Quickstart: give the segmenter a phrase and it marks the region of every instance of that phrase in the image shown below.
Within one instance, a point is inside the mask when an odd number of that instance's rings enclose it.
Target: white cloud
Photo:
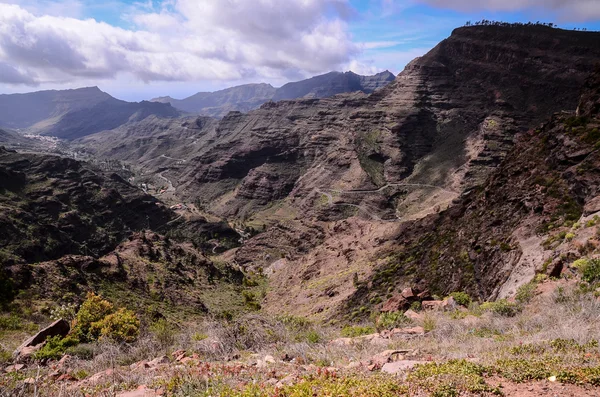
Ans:
[[[600,1],[596,0],[419,0],[434,6],[453,9],[457,9],[463,11],[482,10],[505,11],[513,11],[529,9],[542,9],[550,11],[563,21],[581,21],[592,20],[600,18]]]
[[[235,80],[266,76],[278,77],[296,75],[308,75],[336,69],[345,64],[361,49],[352,42],[344,19],[352,12],[346,0],[261,0],[177,0],[162,3],[155,9],[152,2],[140,3],[128,19],[138,28],[124,29],[94,20],[43,14],[43,9],[33,9],[30,1],[20,1],[16,4],[0,3],[0,73],[4,71],[12,77],[0,81],[13,84],[58,83],[75,80],[112,79],[125,73],[143,81],[182,81]]]

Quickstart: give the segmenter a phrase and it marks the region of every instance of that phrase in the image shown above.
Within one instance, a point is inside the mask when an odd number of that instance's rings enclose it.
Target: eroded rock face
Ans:
[[[530,129],[554,111],[576,107],[581,85],[600,54],[600,46],[593,41],[597,35],[538,27],[525,28],[473,27],[459,29],[426,55],[411,62],[393,83],[371,95],[349,94],[321,100],[309,99],[268,103],[248,114],[232,113],[220,122],[215,142],[211,149],[188,162],[178,173],[180,194],[189,199],[198,199],[211,206],[215,199],[228,195],[225,203],[210,208],[219,214],[235,214],[252,202],[252,211],[258,211],[273,200],[286,199],[302,213],[314,215],[317,211],[318,191],[331,189],[343,192],[384,188],[374,193],[384,199],[379,202],[360,194],[340,194],[336,201],[361,206],[373,203],[376,214],[383,218],[389,205],[405,214],[424,210],[417,205],[423,197],[439,196],[428,203],[430,210],[442,203],[442,208],[465,189],[481,184],[493,169],[498,166],[512,146],[517,132]]]
[[[378,293],[384,294],[388,287],[401,281],[428,284],[433,293],[443,295],[452,291],[467,290],[473,295],[488,299],[510,296],[518,286],[530,281],[536,272],[559,275],[564,266],[562,258],[568,258],[572,261],[596,245],[590,231],[582,232],[591,248],[577,242],[571,246],[564,236],[575,229],[571,227],[576,221],[584,224],[593,217],[600,191],[600,178],[597,171],[600,166],[598,147],[600,120],[599,113],[600,69],[588,79],[579,106],[579,117],[574,111],[557,113],[537,130],[521,135],[515,147],[483,186],[466,194],[447,210],[410,224],[403,224],[398,231],[395,248],[384,255],[394,255],[394,263],[380,266],[372,276],[370,288],[359,289],[347,303],[349,310],[366,302]],[[564,241],[565,247],[558,251],[554,249]],[[509,290],[503,286],[508,282],[512,283]]]

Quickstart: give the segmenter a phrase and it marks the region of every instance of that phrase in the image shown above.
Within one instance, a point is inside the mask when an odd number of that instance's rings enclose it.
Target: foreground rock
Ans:
[[[14,351],[13,356],[16,360],[23,360],[27,359],[38,349],[45,343],[48,338],[56,336],[66,336],[70,330],[70,325],[65,319],[59,319],[54,322],[31,337],[24,342]]]

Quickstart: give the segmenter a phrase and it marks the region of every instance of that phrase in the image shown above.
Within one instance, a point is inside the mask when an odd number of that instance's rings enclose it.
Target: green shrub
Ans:
[[[467,293],[463,292],[453,292],[449,295],[456,301],[457,304],[467,307],[471,304],[472,300],[470,296]]]
[[[341,336],[346,337],[357,337],[372,334],[376,332],[375,328],[374,328],[370,326],[345,326],[341,331]]]
[[[76,337],[71,335],[63,338],[59,335],[51,337],[46,340],[46,344],[39,350],[35,353],[33,357],[38,360],[46,361],[49,360],[56,360],[61,358],[68,348],[75,346],[80,342]]]
[[[533,298],[535,296],[535,292],[537,287],[537,282],[533,281],[519,287],[516,293],[515,298],[518,303],[523,304],[529,303]]]
[[[65,353],[78,358],[85,360],[89,360],[93,358],[95,354],[95,350],[94,345],[85,343],[84,344],[80,344],[70,347],[66,349]]]
[[[124,308],[121,308],[114,313],[108,315],[102,320],[92,324],[92,330],[99,329],[101,337],[110,339],[117,342],[122,342],[131,343],[135,341],[139,335],[140,322],[136,314],[132,311]]]
[[[309,343],[315,344],[320,342],[321,340],[321,335],[317,332],[313,330],[309,330],[311,331],[306,332],[305,336],[305,340]]]
[[[150,330],[163,349],[166,349],[170,346],[175,342],[175,329],[166,319],[162,318],[155,322],[150,326]],[[195,338],[196,334],[194,334],[194,340]]]
[[[23,323],[21,318],[13,314],[9,316],[1,316],[0,319],[0,330],[21,330],[23,327]]]
[[[99,338],[102,327],[99,323],[107,316],[115,311],[112,304],[100,296],[90,292],[81,306],[76,316],[76,325],[74,331],[82,342],[95,340]],[[96,325],[92,327],[93,324],[97,324]]]
[[[593,259],[588,261],[586,265],[582,269],[582,279],[587,282],[590,283],[600,280],[600,259]]]
[[[485,302],[481,304],[480,309],[484,311],[489,311],[502,316],[508,317],[512,317],[519,313],[521,310],[520,306],[515,303],[510,302],[505,299],[501,299],[494,302]]]
[[[380,330],[387,330],[404,326],[410,324],[412,321],[408,318],[401,312],[390,312],[388,313],[382,313],[377,320],[377,328]]]
[[[420,301],[416,301],[411,304],[410,309],[416,312],[418,312],[422,310],[422,303]]]

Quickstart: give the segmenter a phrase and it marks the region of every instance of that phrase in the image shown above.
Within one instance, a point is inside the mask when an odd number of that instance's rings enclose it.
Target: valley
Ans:
[[[0,395],[233,396],[354,396],[597,395],[600,378],[597,332],[600,279],[600,34],[539,25],[487,23],[461,27],[395,76],[386,71],[372,76],[333,72],[274,88],[267,84],[250,84],[176,100],[168,96],[140,102],[123,102],[95,88],[0,95],[0,360]],[[52,322],[41,343],[20,344]]]

